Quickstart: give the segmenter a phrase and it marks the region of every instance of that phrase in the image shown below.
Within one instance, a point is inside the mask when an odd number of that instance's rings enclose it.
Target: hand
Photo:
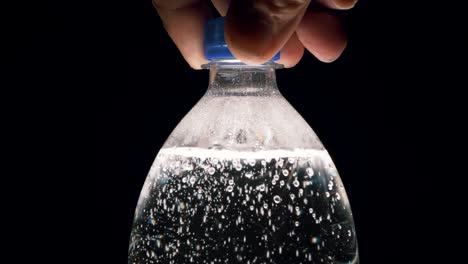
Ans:
[[[247,63],[254,64],[259,64],[271,59],[281,48],[281,58],[278,62],[290,68],[298,63],[304,52],[304,47],[320,60],[326,62],[331,62],[337,59],[345,49],[347,40],[339,21],[329,10],[334,9],[351,9],[358,0],[225,0],[211,0],[221,16],[225,16],[225,38],[228,46],[235,57]],[[153,4],[157,10],[166,29],[188,63],[195,69],[200,69],[201,65],[208,62],[204,59],[203,43],[203,34],[205,23],[210,17],[210,9],[204,0],[153,0]]]

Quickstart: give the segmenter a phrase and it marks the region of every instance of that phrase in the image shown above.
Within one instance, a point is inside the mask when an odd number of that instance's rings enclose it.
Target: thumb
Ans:
[[[229,7],[225,20],[225,39],[229,48],[235,57],[247,63],[255,64],[259,64],[271,59],[284,45],[291,37],[302,18],[311,0],[232,0]]]

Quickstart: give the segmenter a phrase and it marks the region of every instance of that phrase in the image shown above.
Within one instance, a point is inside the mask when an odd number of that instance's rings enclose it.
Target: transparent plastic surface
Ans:
[[[313,131],[303,119],[280,94],[275,83],[275,64],[248,66],[235,62],[211,62],[210,66],[210,85],[206,94],[178,125],[159,152],[144,184],[136,210],[129,250],[129,264],[153,263],[321,263],[358,263],[357,242],[350,205],[339,175],[330,157]]]

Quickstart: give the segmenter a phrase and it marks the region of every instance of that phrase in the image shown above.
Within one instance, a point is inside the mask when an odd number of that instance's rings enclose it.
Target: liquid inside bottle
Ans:
[[[145,183],[137,210],[131,242],[129,263],[352,263],[357,263],[357,247],[354,226],[347,197],[339,176],[327,152],[323,150],[244,152],[190,148],[161,149]]]
[[[204,50],[211,62],[204,66],[210,70],[209,86],[207,92],[178,125],[169,137],[155,159],[142,190],[136,210],[130,241],[128,264],[162,263],[167,264],[236,264],[304,264],[309,263],[346,264],[359,263],[357,242],[351,209],[342,181],[328,153],[312,129],[280,93],[276,85],[275,69],[280,66],[272,61],[261,65],[246,65],[230,57],[223,45],[222,23],[216,20],[208,32],[214,31],[206,46],[214,48]]]

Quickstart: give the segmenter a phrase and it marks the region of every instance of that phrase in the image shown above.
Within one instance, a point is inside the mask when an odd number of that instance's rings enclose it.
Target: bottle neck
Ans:
[[[279,94],[276,81],[275,69],[283,67],[282,66],[273,62],[268,62],[261,65],[247,65],[237,61],[232,61],[225,60],[221,61],[212,61],[203,67],[210,69],[209,84],[207,95],[224,96],[230,95],[247,96],[263,96]]]

